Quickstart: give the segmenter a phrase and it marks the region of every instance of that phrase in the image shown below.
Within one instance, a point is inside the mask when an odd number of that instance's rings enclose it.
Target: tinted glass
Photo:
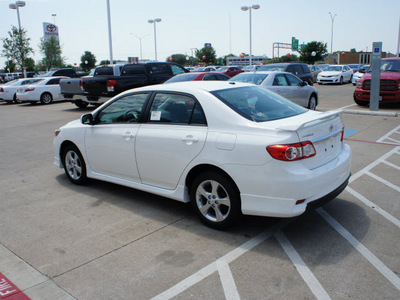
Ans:
[[[170,67],[171,65],[171,70],[173,75],[184,73],[185,73],[185,70],[179,66],[177,65],[171,64]]]
[[[133,65],[128,65],[124,66],[122,73],[122,75],[141,75],[146,74],[145,66],[143,65],[137,65],[131,64]]]
[[[205,119],[201,109],[196,101],[191,97],[185,95],[168,93],[158,93],[155,97],[150,110],[149,119],[150,122],[170,123],[179,124],[205,124]]]
[[[152,74],[168,74],[170,73],[168,68],[167,65],[168,64],[149,64],[149,69]]]
[[[265,79],[268,75],[268,74],[247,73],[241,73],[228,80],[231,81],[235,81],[248,83],[252,83],[258,85],[260,85]]]
[[[96,117],[98,124],[104,124],[127,123],[134,123],[138,122],[139,117],[147,98],[147,94],[136,94],[132,95],[128,95],[113,102],[102,110]]]
[[[286,118],[298,115],[308,111],[304,108],[299,106],[283,98],[276,94],[255,86],[250,87],[243,87],[220,90],[211,92],[215,96],[232,109],[245,118],[257,122],[262,122]]]
[[[113,68],[111,67],[99,67],[101,68],[96,68],[94,75],[94,76],[101,75],[113,75]]]
[[[186,74],[177,75],[171,78],[164,83],[168,83],[177,82],[187,81],[191,81],[195,79],[198,75],[199,74],[184,73]]]
[[[300,86],[302,85],[302,81],[298,78],[293,75],[289,74],[285,74],[285,75],[289,82],[291,86]]]
[[[277,76],[276,74],[273,82],[273,86],[289,86],[289,82],[288,84],[286,77],[285,78],[284,74],[277,74]]]
[[[259,71],[284,71],[284,70],[286,66],[282,65],[278,65],[270,64],[271,65],[266,65],[262,66],[257,70]]]

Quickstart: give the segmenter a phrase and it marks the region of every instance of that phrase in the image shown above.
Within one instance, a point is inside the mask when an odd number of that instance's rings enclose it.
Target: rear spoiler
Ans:
[[[313,125],[313,124],[322,122],[337,118],[337,117],[341,117],[343,111],[339,110],[333,110],[325,112],[324,112],[319,115],[313,117],[301,124],[293,124],[283,125],[276,128],[277,130],[286,131],[296,131],[302,128],[305,128]]]

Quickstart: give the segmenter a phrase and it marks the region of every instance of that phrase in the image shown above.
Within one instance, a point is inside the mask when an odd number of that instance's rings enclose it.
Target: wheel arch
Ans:
[[[233,179],[227,172],[220,168],[214,165],[208,164],[203,164],[193,167],[186,176],[185,185],[190,192],[191,186],[196,177],[200,174],[208,172],[213,172],[218,173],[225,176],[228,180],[230,180],[236,189],[239,195],[240,195],[240,190],[237,185],[235,181]]]
[[[64,162],[62,158],[63,158],[63,154],[65,150],[68,146],[73,146],[77,148],[82,155],[83,158],[82,150],[81,152],[81,150],[76,144],[69,140],[64,140],[60,146],[59,151],[59,157],[61,161],[63,166],[64,166]]]
[[[310,99],[313,95],[315,97],[316,101],[316,107],[319,103],[319,99],[317,93],[313,92],[312,92],[310,96]]]

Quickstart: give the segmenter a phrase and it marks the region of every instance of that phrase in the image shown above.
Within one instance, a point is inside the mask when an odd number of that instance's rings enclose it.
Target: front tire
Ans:
[[[79,108],[85,108],[87,107],[89,103],[81,100],[78,100],[73,103]]]
[[[310,97],[308,105],[308,109],[313,110],[315,110],[317,105],[317,100],[315,95],[313,93]]]
[[[62,159],[64,167],[65,172],[69,180],[73,183],[78,185],[82,185],[87,182],[86,165],[82,155],[78,149],[75,145],[68,145],[63,152]]]
[[[40,102],[43,104],[50,104],[53,100],[53,98],[51,94],[49,93],[43,93],[40,98]]]
[[[343,77],[340,77],[340,79],[339,84],[342,85],[343,83]]]
[[[208,226],[217,229],[225,228],[231,225],[236,221],[240,214],[240,194],[236,186],[231,179],[219,173],[207,172],[199,175],[192,183],[190,190],[191,203],[196,213],[202,222]]]

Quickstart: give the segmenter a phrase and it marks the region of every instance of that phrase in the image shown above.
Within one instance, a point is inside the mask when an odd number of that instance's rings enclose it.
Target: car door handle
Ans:
[[[199,140],[190,135],[191,136],[187,136],[184,138],[182,138],[183,143],[184,142],[188,145],[190,145],[194,143],[197,143]]]
[[[126,132],[126,133],[122,135],[125,140],[129,140],[134,138],[134,135],[130,132]]]

